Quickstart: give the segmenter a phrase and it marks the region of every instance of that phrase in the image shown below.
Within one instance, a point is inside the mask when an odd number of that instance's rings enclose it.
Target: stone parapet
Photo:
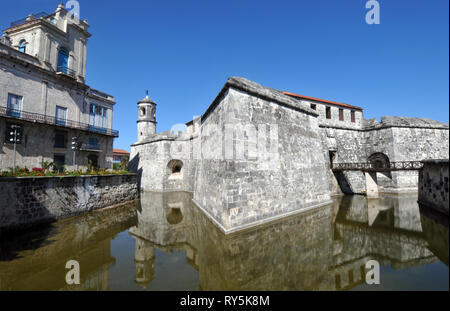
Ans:
[[[135,174],[119,175],[74,176],[54,177],[26,177],[0,178],[0,230],[19,229],[30,226],[50,222],[83,213],[138,199],[139,193],[137,187],[137,178]]]

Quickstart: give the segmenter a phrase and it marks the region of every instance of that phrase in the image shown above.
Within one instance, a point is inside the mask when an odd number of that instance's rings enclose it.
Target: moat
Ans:
[[[0,236],[0,290],[449,290],[448,249],[448,224],[442,224],[420,212],[416,194],[384,195],[377,199],[368,199],[363,196],[346,196],[335,198],[333,204],[321,207],[270,223],[225,236],[192,202],[190,194],[185,192],[157,193],[142,193],[141,201],[116,208],[106,209],[64,220],[25,233]],[[81,285],[66,285],[65,278],[67,271],[64,264],[73,258],[80,263]],[[365,281],[365,263],[371,259],[380,262],[380,285],[368,285]]]

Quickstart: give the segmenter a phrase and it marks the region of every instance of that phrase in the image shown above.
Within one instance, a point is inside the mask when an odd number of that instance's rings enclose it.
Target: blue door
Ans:
[[[66,123],[67,109],[63,107],[57,106],[56,107],[56,116],[55,114],[56,120],[56,124],[64,126],[66,125]]]
[[[57,71],[59,72],[68,73],[68,53],[66,50],[62,49],[60,51],[59,49],[58,60],[58,66]]]
[[[8,116],[11,116],[19,118],[21,113],[22,100],[22,96],[15,95],[11,94],[8,94],[8,98],[7,113]]]
[[[90,104],[89,117],[89,128],[94,131],[105,133],[107,132],[107,108],[98,105],[92,104]]]

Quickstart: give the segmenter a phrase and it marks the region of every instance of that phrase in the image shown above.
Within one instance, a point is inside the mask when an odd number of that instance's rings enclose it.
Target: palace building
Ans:
[[[11,23],[10,27],[4,30],[0,43],[0,171],[13,167],[14,159],[17,167],[40,167],[46,162],[53,162],[61,168],[74,169],[85,169],[90,165],[94,167],[111,169],[113,161],[113,139],[118,136],[118,131],[113,130],[113,110],[115,103],[114,97],[110,95],[92,88],[86,84],[87,43],[90,36],[88,22],[70,14],[61,3],[52,14],[43,13],[32,14],[21,20]],[[72,143],[77,149],[72,150]]]

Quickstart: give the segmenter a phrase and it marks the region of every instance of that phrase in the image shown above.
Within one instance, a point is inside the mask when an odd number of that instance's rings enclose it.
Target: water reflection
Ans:
[[[115,258],[111,257],[111,239],[137,222],[136,206],[134,204],[111,209],[104,210],[69,219],[23,234],[13,233],[7,236],[2,236],[0,240],[0,290],[109,290],[109,267],[115,262]],[[65,276],[68,271],[65,267],[67,260],[76,259],[80,264],[81,275],[81,285],[66,285]],[[31,237],[37,240],[27,240]],[[12,260],[10,254],[15,254]]]
[[[24,251],[23,239],[12,239],[7,243],[1,242],[2,254],[11,254],[0,258],[0,290],[21,289],[101,289],[139,289],[158,290],[162,289],[239,290],[336,290],[359,289],[416,289],[420,281],[425,289],[432,287],[448,291],[448,225],[438,223],[419,211],[416,195],[386,195],[370,201],[361,196],[347,196],[336,199],[333,204],[264,225],[225,236],[192,203],[190,194],[182,192],[154,193],[142,193],[140,205],[99,212],[57,223],[51,230],[47,228],[42,237],[37,239],[41,245]],[[70,259],[80,260],[83,284],[74,287],[65,285],[65,262]],[[382,265],[380,286],[368,288],[365,282],[365,263],[373,258]],[[125,247],[118,247],[119,243],[126,243]]]

